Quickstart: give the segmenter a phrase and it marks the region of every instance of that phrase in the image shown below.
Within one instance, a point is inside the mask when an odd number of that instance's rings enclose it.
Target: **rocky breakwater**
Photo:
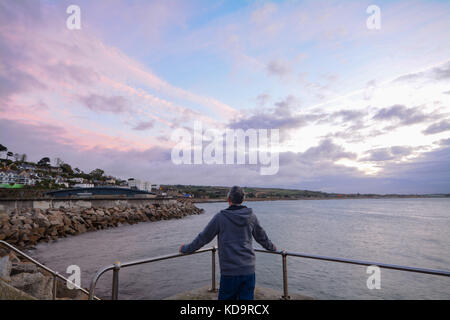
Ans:
[[[32,263],[25,258],[22,259],[17,255],[12,252],[8,254],[0,256],[0,300],[30,300],[34,299],[47,300],[53,299],[53,277],[51,274]],[[56,299],[64,299],[87,300],[87,295],[80,290],[74,289],[69,289],[66,284],[58,279],[56,283],[56,291],[55,295]]]
[[[43,209],[15,209],[11,212],[0,212],[0,239],[5,241],[20,248],[28,248],[33,246],[42,241],[46,242],[70,235],[76,235],[84,232],[116,227],[122,224],[134,224],[139,222],[165,220],[172,219],[179,219],[189,215],[202,213],[204,209],[199,209],[190,201],[173,201],[172,203],[162,204],[157,203],[139,206],[121,206],[106,208],[64,208],[41,210]]]

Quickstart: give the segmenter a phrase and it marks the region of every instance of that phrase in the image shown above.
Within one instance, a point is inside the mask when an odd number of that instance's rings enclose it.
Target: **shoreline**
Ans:
[[[424,196],[418,195],[416,196],[413,195],[409,196],[384,196],[352,197],[326,197],[328,198],[320,197],[316,197],[294,198],[253,198],[245,199],[244,202],[252,202],[275,201],[288,201],[311,200],[349,200],[372,199],[435,199],[450,198],[450,197],[446,196]],[[189,198],[194,203],[216,203],[227,202],[226,198],[213,199],[199,198]]]
[[[150,204],[134,206],[128,206],[122,205],[107,207],[91,207],[87,208],[79,207],[63,208],[65,207],[44,209],[34,208],[19,208],[14,209],[9,212],[0,212],[0,240],[3,240],[20,249],[29,249],[41,242],[47,242],[69,236],[75,236],[82,233],[117,227],[124,224],[132,224],[143,222],[178,219],[191,215],[202,214],[204,210],[195,206],[191,201],[176,201],[175,203],[159,204]]]

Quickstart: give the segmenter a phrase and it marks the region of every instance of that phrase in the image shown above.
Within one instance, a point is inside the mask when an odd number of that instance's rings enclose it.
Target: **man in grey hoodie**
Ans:
[[[206,244],[213,240],[216,235],[218,236],[218,244],[219,260],[221,273],[219,295],[219,300],[253,300],[254,296],[255,280],[255,256],[252,244],[252,237],[264,248],[271,251],[277,251],[276,247],[269,239],[266,233],[259,223],[257,218],[252,209],[242,205],[244,198],[244,191],[238,186],[234,186],[229,191],[228,196],[229,208],[222,210],[216,214],[200,234],[189,244],[181,246],[179,250],[182,253],[191,253],[199,249]]]

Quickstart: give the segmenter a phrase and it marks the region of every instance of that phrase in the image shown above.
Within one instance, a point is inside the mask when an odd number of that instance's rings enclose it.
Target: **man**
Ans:
[[[233,186],[228,193],[228,198],[229,208],[223,210],[216,214],[202,232],[189,244],[181,246],[179,250],[182,253],[192,253],[211,241],[218,235],[218,244],[219,260],[221,273],[219,295],[219,300],[254,300],[255,276],[255,256],[252,244],[252,236],[262,246],[266,249],[272,251],[277,251],[276,247],[268,238],[264,230],[260,225],[257,218],[251,208],[242,205],[244,198],[244,191],[238,186]]]

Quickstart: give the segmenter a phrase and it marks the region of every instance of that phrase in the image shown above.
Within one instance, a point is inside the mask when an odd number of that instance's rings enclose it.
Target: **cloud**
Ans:
[[[66,64],[60,61],[59,63],[47,66],[46,69],[50,77],[57,80],[70,82],[74,81],[78,83],[83,85],[87,85],[91,84],[95,81],[99,81],[100,77],[98,73],[91,68],[80,65]]]
[[[418,107],[408,108],[403,105],[394,105],[387,108],[383,108],[376,113],[373,117],[374,120],[396,120],[402,125],[410,125],[427,121],[432,117],[428,114],[426,114],[421,111],[424,108]]]
[[[378,148],[366,151],[367,156],[361,159],[363,161],[383,161],[398,160],[404,157],[409,155],[413,152],[413,148],[408,146],[393,146],[395,147],[383,148]]]
[[[95,94],[92,94],[88,96],[80,96],[79,99],[86,107],[93,111],[98,112],[122,113],[129,110],[127,101],[124,97],[120,96],[115,96],[107,97]]]
[[[265,106],[271,98],[269,94],[267,94],[263,93],[265,94],[261,94],[256,97],[256,98],[258,105],[263,106]]]
[[[266,67],[266,70],[270,76],[276,76],[280,78],[284,78],[292,72],[292,70],[288,62],[285,61],[280,59],[276,59],[269,61]]]
[[[293,114],[292,109],[298,108],[299,102],[294,96],[290,95],[284,99],[274,103],[274,107],[270,108],[258,109],[249,115],[240,117],[228,123],[228,127],[235,129],[241,129],[246,130],[251,128],[254,129],[279,129],[285,133],[290,129],[297,129],[306,125],[317,118],[315,115],[309,114]]]
[[[135,127],[134,125],[133,130],[142,131],[150,129],[154,127],[155,122],[153,121],[146,121],[142,122],[139,122]]]
[[[422,132],[427,135],[439,133],[444,132],[450,130],[450,120],[446,119],[436,123],[435,123],[431,125],[426,129]]]
[[[447,62],[442,65],[435,67],[425,71],[415,72],[406,74],[396,78],[394,82],[412,81],[421,80],[437,80],[437,81],[450,79],[450,62]]]
[[[329,162],[329,161],[333,162],[342,159],[356,159],[357,155],[354,153],[345,151],[343,147],[336,144],[330,139],[326,139],[321,141],[318,146],[310,148],[298,156],[304,161],[313,161],[322,162],[324,161]]]

